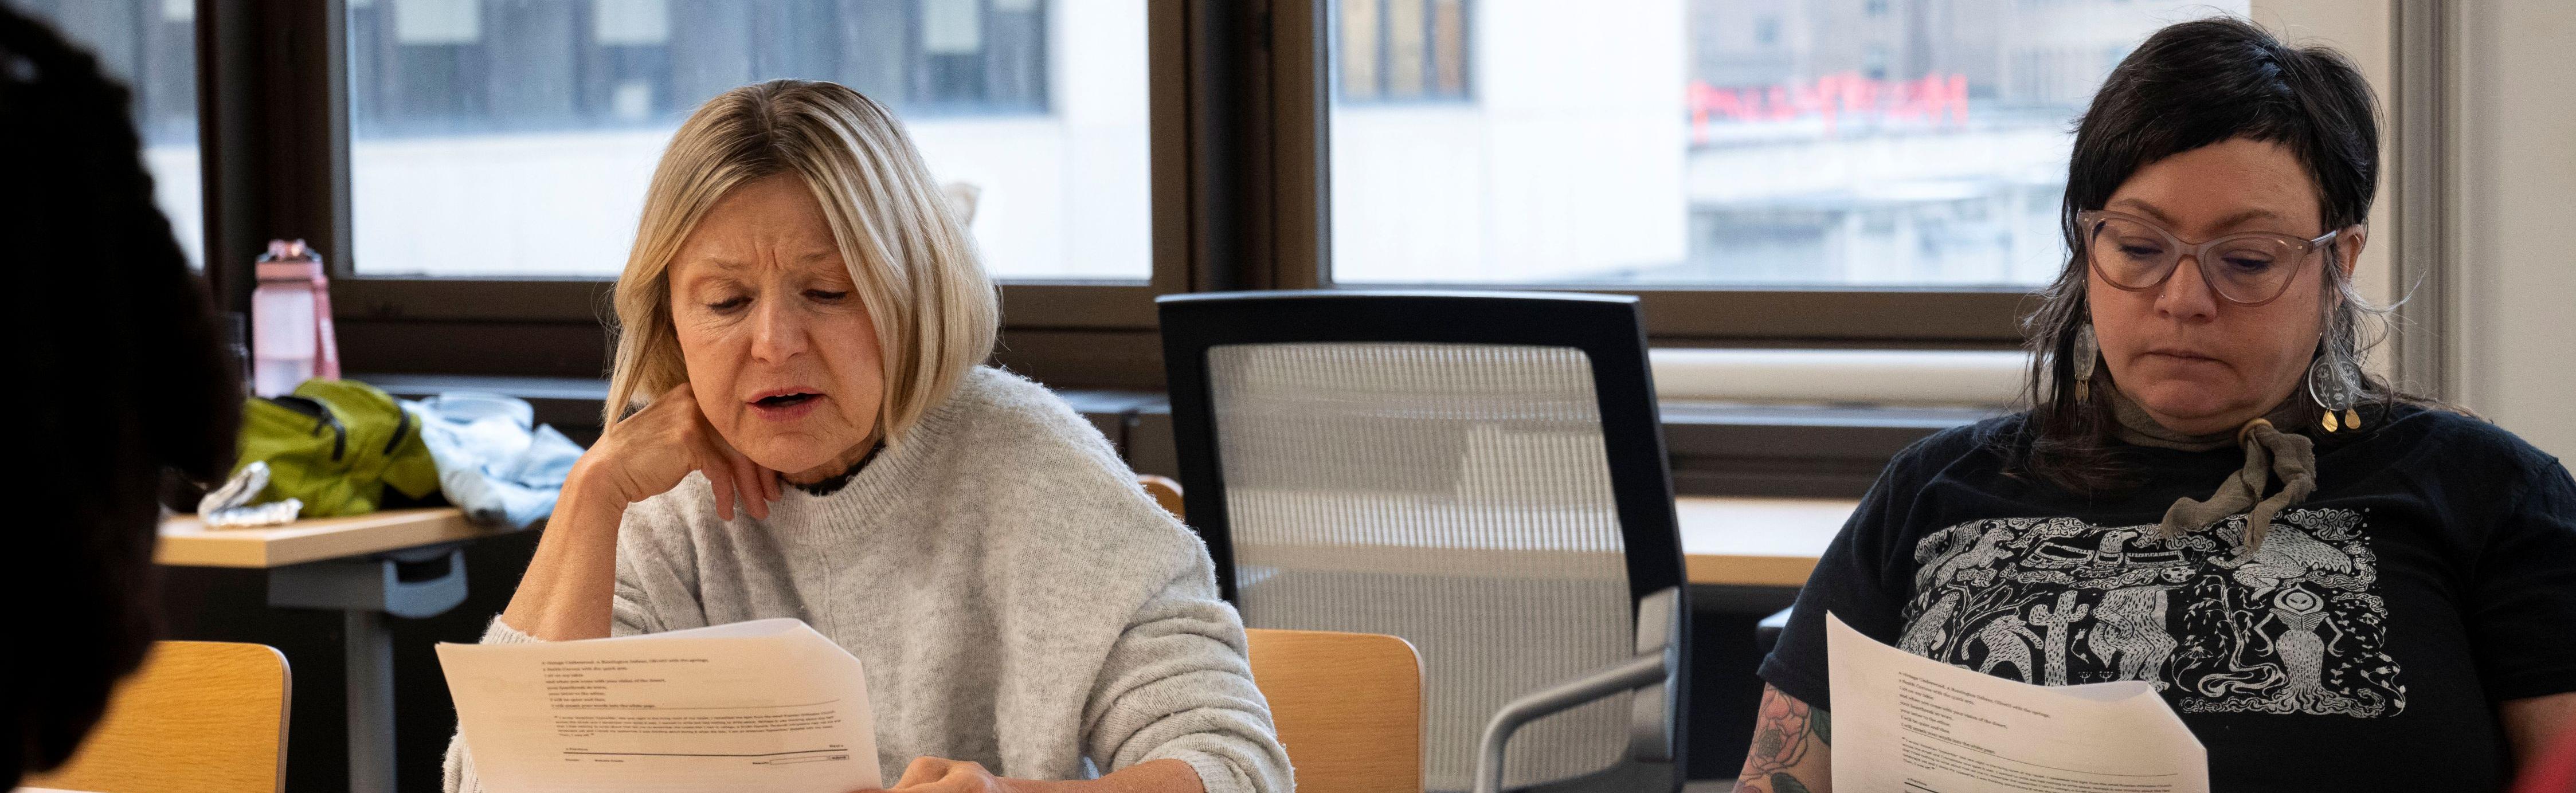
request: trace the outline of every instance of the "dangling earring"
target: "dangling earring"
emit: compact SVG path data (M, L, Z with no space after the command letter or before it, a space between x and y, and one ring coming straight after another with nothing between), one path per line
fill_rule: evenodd
M2344 429L2359 430L2362 419L2355 408L2360 388L2360 375L2356 366L2324 349L2322 345L2307 377L2309 394L2323 412L2320 425L2329 433ZM2337 413L2342 413L2339 423Z
M2098 361L2098 346L2092 326L2087 323L2080 327L2073 341L2070 360L2075 376L2075 400L2080 403L2089 400L2089 385Z

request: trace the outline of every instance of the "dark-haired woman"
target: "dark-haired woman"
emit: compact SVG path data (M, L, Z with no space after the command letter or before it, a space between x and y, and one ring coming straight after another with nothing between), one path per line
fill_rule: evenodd
M44 25L0 4L0 186L0 236L14 251L7 268L12 301L0 320L0 338L8 338L7 373L18 384L0 399L10 448L22 463L9 480L8 548L0 554L0 603L8 603L11 671L0 695L0 790L14 787L22 774L49 770L66 761L101 714L114 682L140 663L157 629L151 556L159 513L155 493L164 467L176 467L202 482L221 478L230 461L242 400L237 373L216 344L211 306L152 198L124 88L103 77L95 60Z
M2203 20L2164 28L2116 67L2078 126L2064 209L2070 261L2028 323L2035 355L2029 410L1927 438L1894 459L1818 565L1777 648L1760 669L1769 685L1738 791L1829 790L1831 755L1824 618L1828 611L1865 635L1939 661L2045 686L2142 679L2155 687L2205 745L2216 790L2493 790L2576 714L2576 483L2558 461L2488 423L2397 393L2358 366L2372 310L2351 287L2377 175L2375 101L2352 65L2331 50L2290 48L2243 21Z

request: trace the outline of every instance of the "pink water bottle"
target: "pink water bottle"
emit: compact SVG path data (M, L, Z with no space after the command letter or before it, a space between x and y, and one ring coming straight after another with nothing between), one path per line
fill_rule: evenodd
M306 379L337 379L340 374L325 271L321 258L300 240L273 240L255 264L257 284L252 295L252 330L254 394L265 398L288 394Z

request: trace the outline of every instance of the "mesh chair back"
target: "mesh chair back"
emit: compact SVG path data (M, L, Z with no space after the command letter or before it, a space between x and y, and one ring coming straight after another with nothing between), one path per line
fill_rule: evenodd
M1423 656L1425 698L1425 786L1432 790L1464 790L1471 782L1476 742L1495 710L1518 696L1635 656L1635 597L1678 579L1677 551L1661 548L1674 572L1653 582L1635 581L1592 354L1574 345L1370 339L1414 334L1364 331L1369 322L1302 322L1360 338L1303 341L1295 333L1203 347L1205 431L1213 451L1223 520L1206 520L1199 472L1184 471L1193 525L1222 530L1232 594L1249 627L1391 634L1411 641ZM1622 694L1543 719L1523 729L1509 747L1504 780L1514 787L1581 776L1618 764L1629 749L1630 696ZM1208 338L1175 326L1167 301L1166 345ZM1175 423L1187 423L1183 382L1174 377ZM1670 501L1659 456L1654 465L1669 534Z
M1413 642L1424 657L1427 682L1428 787L1464 789L1473 770L1472 750L1487 718L1513 697L1632 656L1629 589L1588 364L1576 349L1481 345L1359 343L1232 345L1209 350L1210 394L1226 486L1238 603L1248 626L1392 634ZM1618 760L1625 746L1625 695L1559 714L1526 729L1508 756L1506 780L1524 784L1596 771Z

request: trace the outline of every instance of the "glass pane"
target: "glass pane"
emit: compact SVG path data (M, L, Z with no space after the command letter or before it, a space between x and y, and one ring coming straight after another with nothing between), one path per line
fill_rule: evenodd
M614 277L624 266L652 170L673 129L704 100L737 85L783 77L838 81L896 109L939 180L978 188L973 231L986 265L999 278L1141 281L1151 273L1145 0L348 0L355 268L364 275Z
M195 0L0 0L1 4L52 23L65 37L89 48L109 76L126 84L134 95L133 117L144 141L143 161L154 182L155 199L192 266L202 266L203 220L196 93Z
M2073 124L2105 73L2150 33L2167 24L2216 13L2246 13L2247 0L1640 0L1616 3L1519 3L1478 0L1328 0L1334 94L1331 109L1332 280L1341 283L1596 284L1683 287L2024 287L2052 278L2066 256L2056 221Z

